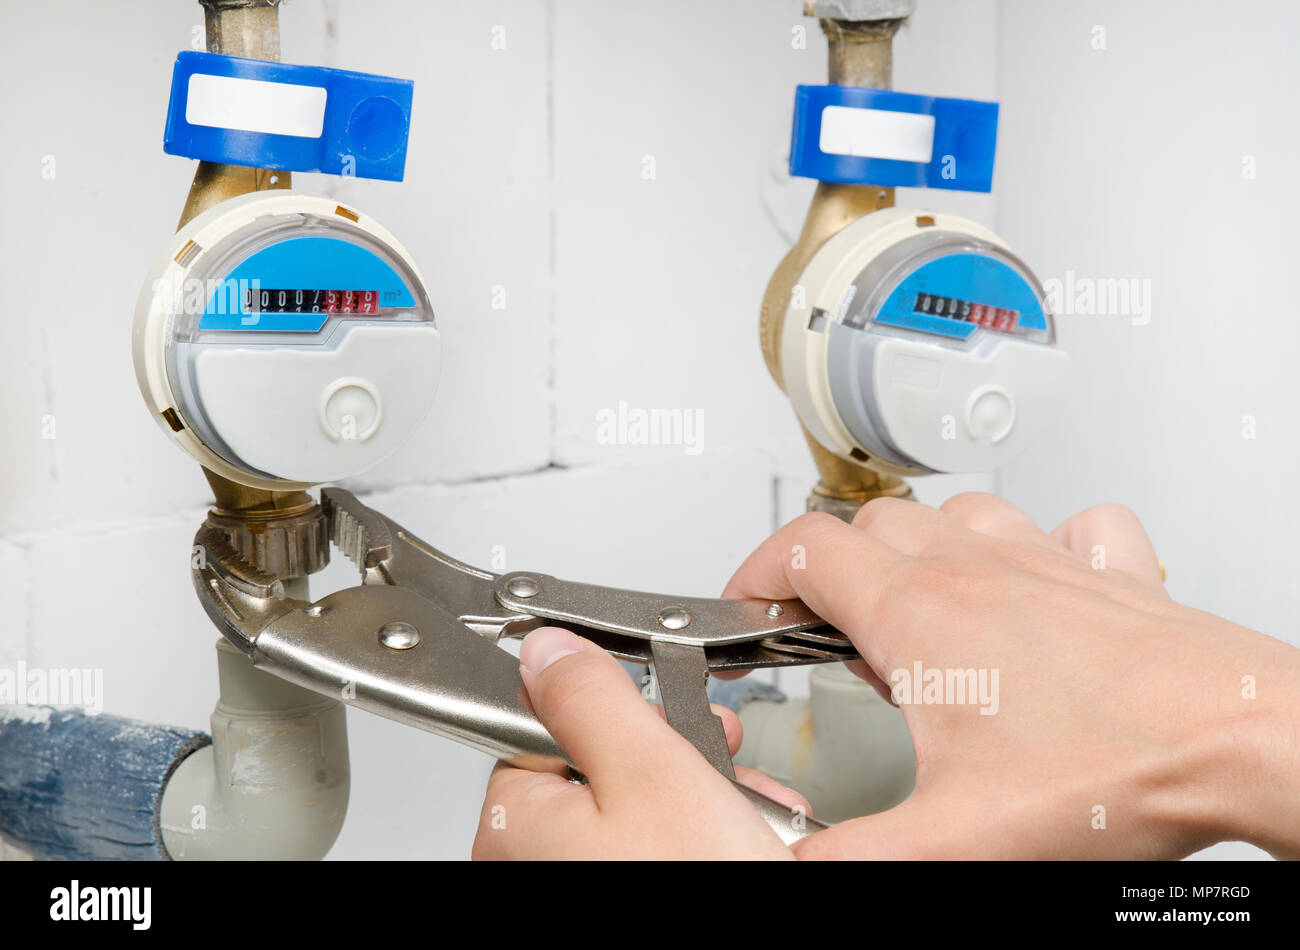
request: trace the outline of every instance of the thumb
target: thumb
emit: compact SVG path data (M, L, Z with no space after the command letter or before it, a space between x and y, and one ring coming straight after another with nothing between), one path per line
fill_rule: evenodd
M979 840L989 821L973 803L956 802L950 797L940 803L938 796L915 792L907 800L885 812L841 822L796 842L792 847L800 860L948 860L992 857L985 849L990 843Z
M534 710L542 723L588 779L598 805L645 792L662 774L714 771L688 741L675 732L644 698L624 669L603 648L560 628L539 628L524 638L520 653L520 671Z

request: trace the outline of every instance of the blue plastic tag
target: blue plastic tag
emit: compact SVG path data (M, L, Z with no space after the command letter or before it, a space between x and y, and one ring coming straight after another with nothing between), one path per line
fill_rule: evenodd
M175 62L164 139L165 153L221 163L399 181L403 179L413 93L413 81L328 68L296 65L188 51L180 53Z
M923 187L982 192L991 191L999 106L995 103L921 96L900 92L831 85L797 87L790 159L790 174L835 183Z

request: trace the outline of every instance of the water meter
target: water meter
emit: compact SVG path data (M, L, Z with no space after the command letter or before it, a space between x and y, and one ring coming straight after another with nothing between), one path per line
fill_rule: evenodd
M822 446L834 453L892 474L984 471L1000 465L1026 447L1055 414L1064 399L1071 359L1055 346L1055 327L1038 280L995 234L975 223L953 215L889 208L861 217L825 242L808 262L792 294L781 334L782 362L788 394L803 425Z
M411 436L430 409L439 378L440 340L427 290L411 257L390 232L365 214L331 199L280 190L259 192L227 200L194 218L178 232L151 269L138 299L133 330L134 363L140 388L156 420L177 443L210 470L242 484L269 489L294 489L357 475L391 454Z

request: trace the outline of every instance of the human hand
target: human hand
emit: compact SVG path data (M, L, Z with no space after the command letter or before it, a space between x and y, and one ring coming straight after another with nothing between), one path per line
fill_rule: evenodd
M1299 651L1279 641L1169 600L1150 542L1134 515L1116 505L1088 509L1046 535L1022 511L993 495L959 494L938 510L910 501L879 499L866 504L851 527L825 514L799 517L761 545L730 582L725 596L777 599L797 596L852 639L865 659L858 671L888 694L920 701L927 672L938 671L954 692L973 670L977 702L901 703L915 745L916 789L905 802L885 813L848 821L796 843L797 856L867 858L1173 858L1225 839L1245 839L1280 854L1300 854ZM914 695L907 695L918 664L923 672ZM981 674L987 701L978 697Z
M543 724L589 780L589 785L575 785L558 772L537 772L499 764L489 781L473 851L475 859L789 859L793 855L736 787L714 769L692 744L666 724L659 707L646 702L623 668L605 650L565 630L545 627L529 634L521 647L521 672L532 706ZM808 813L808 802L761 773L737 767L737 779L792 809ZM733 755L741 744L741 727L734 713L716 705Z

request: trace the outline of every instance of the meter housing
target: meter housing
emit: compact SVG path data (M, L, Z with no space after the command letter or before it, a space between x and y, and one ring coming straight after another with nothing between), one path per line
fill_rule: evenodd
M1055 345L1055 326L1039 282L995 234L975 223L954 215L889 208L861 217L826 241L812 257L791 294L781 339L782 371L795 412L814 439L832 453L890 475L986 471L1000 465L1023 450L1057 413L1065 395L1071 359Z
M441 343L426 288L409 254L386 229L365 215L333 200L281 190L259 192L230 199L195 217L178 232L152 268L138 298L133 334L133 352L138 385L155 418L177 443L210 470L242 484L265 489L295 489L361 474L392 453L413 435L432 405L440 373Z

